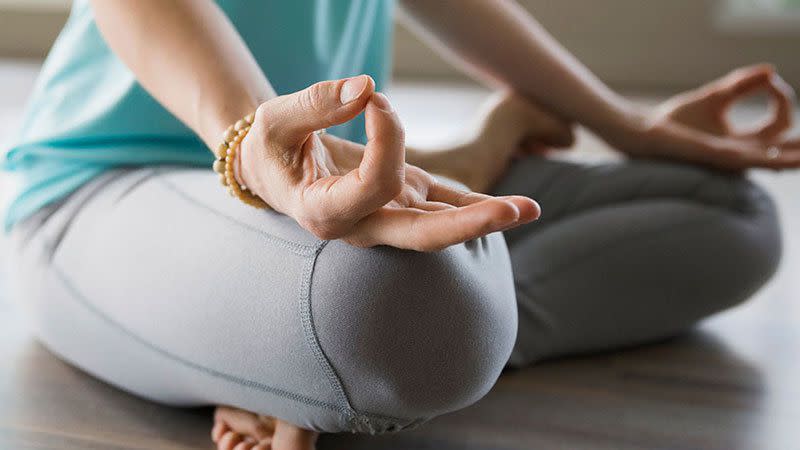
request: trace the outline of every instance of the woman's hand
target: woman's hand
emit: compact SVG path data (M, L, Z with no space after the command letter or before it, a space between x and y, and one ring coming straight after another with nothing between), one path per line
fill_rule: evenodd
M626 142L620 145L621 150L634 157L659 157L675 159L712 166L719 169L736 171L756 167L779 169L800 167L800 141L783 139L783 135L792 125L794 93L791 88L777 75L772 67L767 65L759 65L740 69L699 88L679 95L665 102L649 117L642 121ZM771 98L773 106L773 114L770 120L755 129L741 132L736 130L729 120L728 114L733 104L761 91L765 91Z
M354 245L363 247L386 245L422 251L436 250L535 220L541 214L538 205L531 199L519 196L497 198L479 194L462 192L441 183L423 170L405 163L405 145L403 128L385 95L374 92L374 82L367 75L343 80L321 82L296 93L275 98L262 104L256 112L254 124L242 144L237 170L240 181L277 211L289 215L305 228L321 239L342 239ZM349 121L365 109L368 143L364 146L330 136L318 136L315 131Z
M661 104L656 114L663 120L670 120L716 136L758 140L768 144L780 139L783 134L791 128L793 120L794 93L791 87L775 73L774 68L768 65L758 65L738 69L721 78L696 89L678 95ZM741 132L736 130L729 119L729 112L734 104L754 94L763 91L769 95L773 108L772 117L759 127L753 130Z

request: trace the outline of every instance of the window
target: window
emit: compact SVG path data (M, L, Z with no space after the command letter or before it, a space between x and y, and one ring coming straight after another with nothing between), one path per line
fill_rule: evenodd
M792 34L800 32L800 0L725 0L721 2L721 10L717 16L718 24L723 31L742 32L757 34Z
M69 0L0 0L0 11L5 10L33 10L58 11L67 9L72 2Z

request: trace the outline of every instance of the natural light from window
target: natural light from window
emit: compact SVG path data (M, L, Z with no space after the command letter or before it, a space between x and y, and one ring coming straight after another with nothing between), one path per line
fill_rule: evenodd
M722 30L734 32L751 32L759 34L769 34L778 33L783 34L800 32L800 0L726 0L719 3L721 7L717 16L719 26Z

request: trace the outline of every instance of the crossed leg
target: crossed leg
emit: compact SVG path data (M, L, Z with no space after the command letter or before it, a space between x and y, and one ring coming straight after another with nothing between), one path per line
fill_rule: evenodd
M744 177L681 164L641 161L585 165L532 156L522 159L505 171L503 152L516 151L522 139L545 134L554 142L571 140L555 120L534 107L508 97L496 97L486 112L481 131L473 141L439 153L409 152L411 160L427 170L445 174L477 189L493 184L495 195L525 194L539 201L544 211L540 221L505 232L513 267L519 322L517 340L508 365L522 367L547 358L619 348L654 341L680 333L710 315L744 301L771 277L780 259L781 240L776 211L768 195ZM252 431L257 424L270 423L265 442L274 442L274 449L312 449L316 435L272 419L265 419L242 411L219 408L213 435L220 450L260 449ZM290 444L278 443L284 426L293 439ZM476 163L473 171L461 161Z
M616 349L663 339L683 332L705 317L745 301L774 274L781 256L781 239L778 218L772 199L759 187L741 175L721 173L694 166L650 161L630 161L588 165L533 157L517 162L495 188L496 195L508 192L531 196L541 203L543 214L539 221L504 233L511 255L519 317L518 337L509 365L526 366L546 358Z
M524 142L535 142L550 146L569 146L573 141L573 135L570 127L543 110L517 97L499 93L490 98L479 113L477 130L469 138L451 148L428 151L409 148L406 153L408 162L429 171L458 181L476 191L486 191L506 169L513 153L520 151ZM219 450L258 450L269 448L280 450L303 450L313 448L318 434L271 417L265 417L243 410L227 407L217 407L212 437Z
M15 229L15 295L31 311L39 340L62 358L104 380L143 397L174 405L234 405L219 408L212 436L221 450L311 449L317 434L304 430L378 432L402 428L469 405L486 393L505 365L522 366L549 357L634 345L678 333L706 316L744 300L774 272L780 253L780 238L774 206L764 192L744 178L677 164L630 162L588 167L531 156L515 164L495 186L496 193L522 193L540 200L544 213L540 221L505 233L505 241L496 234L434 253L417 253L388 248L358 249L336 241L319 242L283 215L249 209L227 198L207 170L150 168L113 172L96 179L56 208L44 210Z

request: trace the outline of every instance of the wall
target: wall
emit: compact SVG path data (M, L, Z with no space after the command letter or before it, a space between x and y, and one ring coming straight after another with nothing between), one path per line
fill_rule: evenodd
M609 83L630 88L676 88L696 85L702 81L714 78L734 67L757 62L767 61L775 63L790 83L800 89L800 20L794 28L774 30L731 26L722 31L717 19L726 5L718 1L706 0L521 0L522 4L552 33L582 61ZM405 30L399 30L396 42L396 72L402 76L421 76L444 77L454 76L453 70L430 52Z
M762 26L761 31L735 30L721 31L715 22L721 2L713 0L520 0L524 5L568 48L605 80L618 87L671 89L693 85L719 75L736 66L763 61L774 62L790 83L800 88L800 25L771 30ZM67 13L55 6L32 11L24 7L25 2L16 2L17 6L6 7L0 1L0 56L42 57ZM398 76L448 78L460 76L405 30L399 29L396 35L396 72Z

